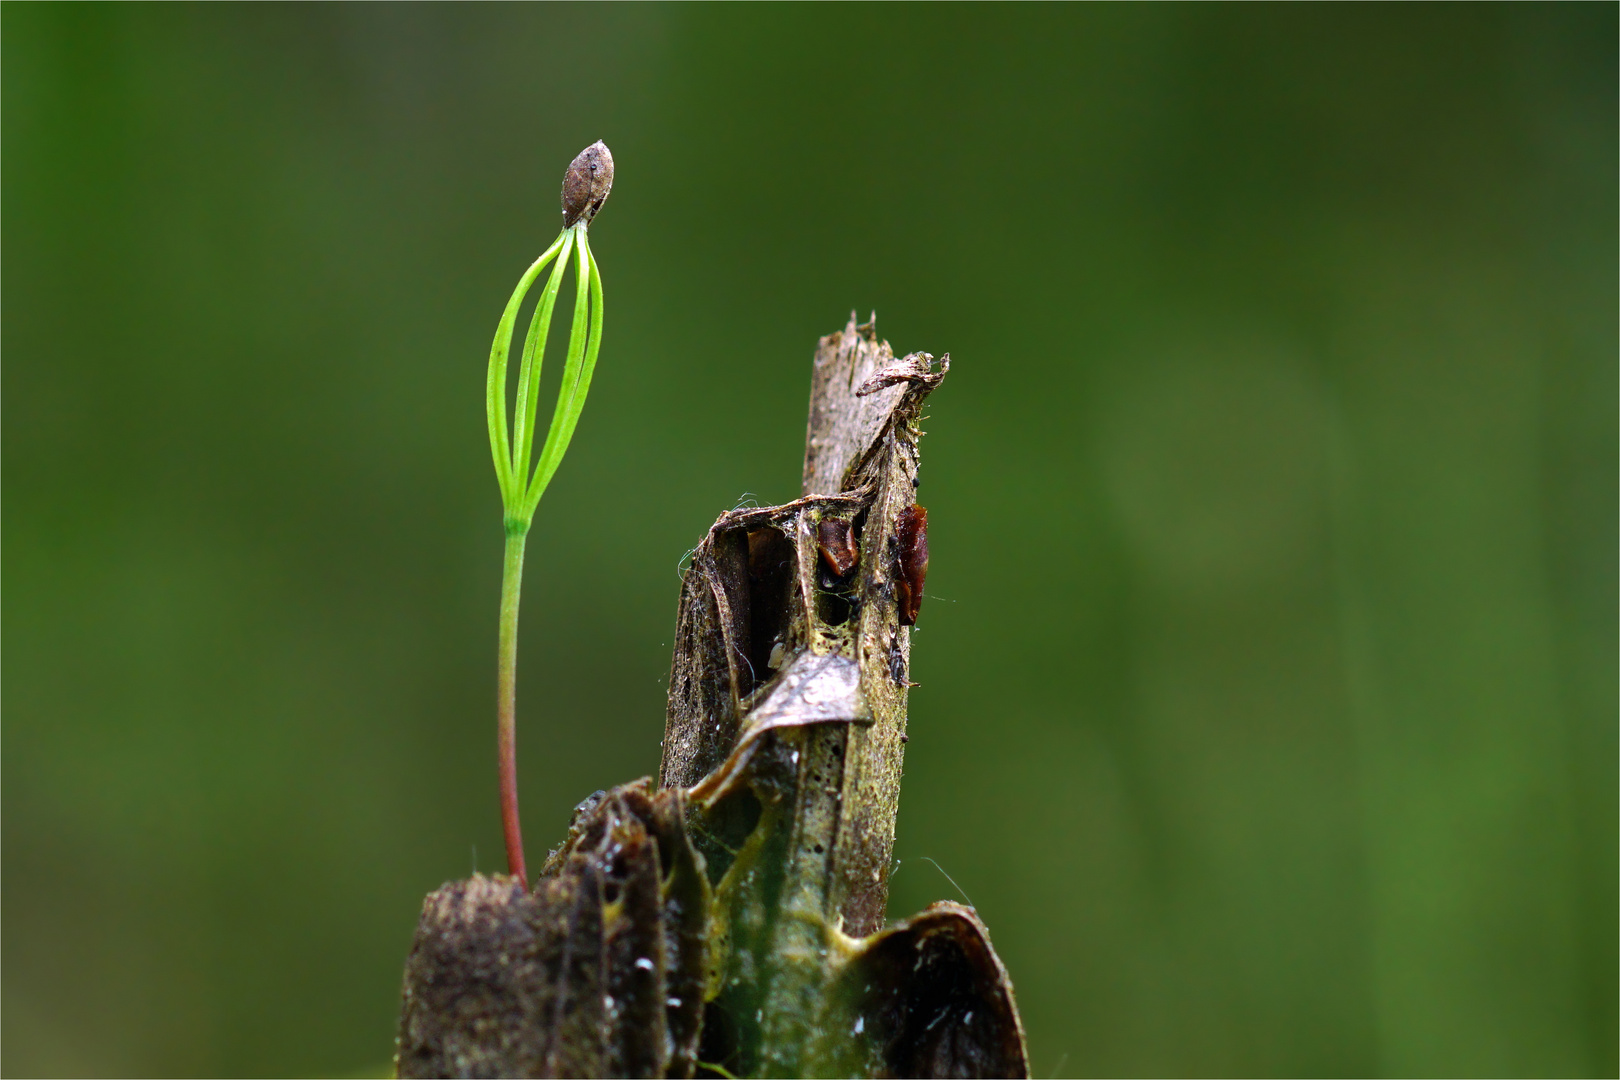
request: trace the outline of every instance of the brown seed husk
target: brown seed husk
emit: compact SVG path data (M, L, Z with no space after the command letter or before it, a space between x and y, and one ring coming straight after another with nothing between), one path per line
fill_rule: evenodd
M561 197L565 229L582 221L589 224L609 195L613 183L614 165L612 154L603 141L599 140L580 152L569 166L563 182Z

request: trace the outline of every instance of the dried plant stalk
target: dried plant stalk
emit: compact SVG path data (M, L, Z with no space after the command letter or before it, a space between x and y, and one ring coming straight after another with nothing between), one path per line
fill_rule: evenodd
M595 795L577 808L568 839L548 860L531 894L504 878L451 884L429 897L407 969L398 1063L402 1075L802 1075L1027 1076L1027 1053L1010 981L973 909L946 901L883 929L904 749L910 646L927 560L926 515L915 503L920 410L950 366L922 352L900 358L854 317L843 331L822 339L816 355L801 498L787 505L723 513L696 550L683 582L660 775Z

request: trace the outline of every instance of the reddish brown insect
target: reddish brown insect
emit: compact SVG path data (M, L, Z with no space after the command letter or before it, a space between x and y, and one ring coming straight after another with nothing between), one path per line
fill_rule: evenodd
M824 518L818 523L817 532L818 545L822 559L835 577L843 578L857 565L859 556L852 525L849 521L835 518Z
M901 511L897 524L899 574L896 582L900 625L914 626L922 600L928 564L927 512L924 507L914 505Z

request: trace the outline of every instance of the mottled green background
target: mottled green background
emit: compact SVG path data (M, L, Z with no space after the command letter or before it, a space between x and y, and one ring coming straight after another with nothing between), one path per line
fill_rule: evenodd
M33 6L3 7L4 458L3 1069L7 1074L310 1075L386 1068L403 958L424 891L501 860L493 761L494 652L501 527L481 408L488 339L513 281L558 229L557 190L566 161L599 136L617 155L617 188L591 236L608 284L606 341L589 409L532 535L520 687L523 792L532 850L557 839L576 800L656 767L680 559L722 509L796 495L810 357L817 337L872 309L896 349L953 353L923 447L934 559L920 628L893 913L956 894L927 855L973 896L1017 982L1037 1074L1612 1075L1616 1073L1617 6L1233 7Z

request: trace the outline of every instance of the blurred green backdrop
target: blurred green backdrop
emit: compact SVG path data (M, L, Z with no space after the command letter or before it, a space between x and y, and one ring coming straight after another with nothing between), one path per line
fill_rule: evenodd
M390 1055L401 965L424 891L501 861L493 762L494 653L501 528L481 409L487 342L512 283L558 228L557 187L572 154L602 136L618 160L617 189L592 234L611 308L594 397L532 535L519 699L525 813L533 852L558 839L577 799L656 768L680 560L722 509L796 495L811 350L857 306L898 349L953 353L923 450L934 562L920 631L893 913L954 894L929 855L974 897L1017 981L1037 1074L1615 1074L1616 1066L1616 7L6 6L3 11L4 458L3 1069L7 1074L285 1075L381 1069Z

